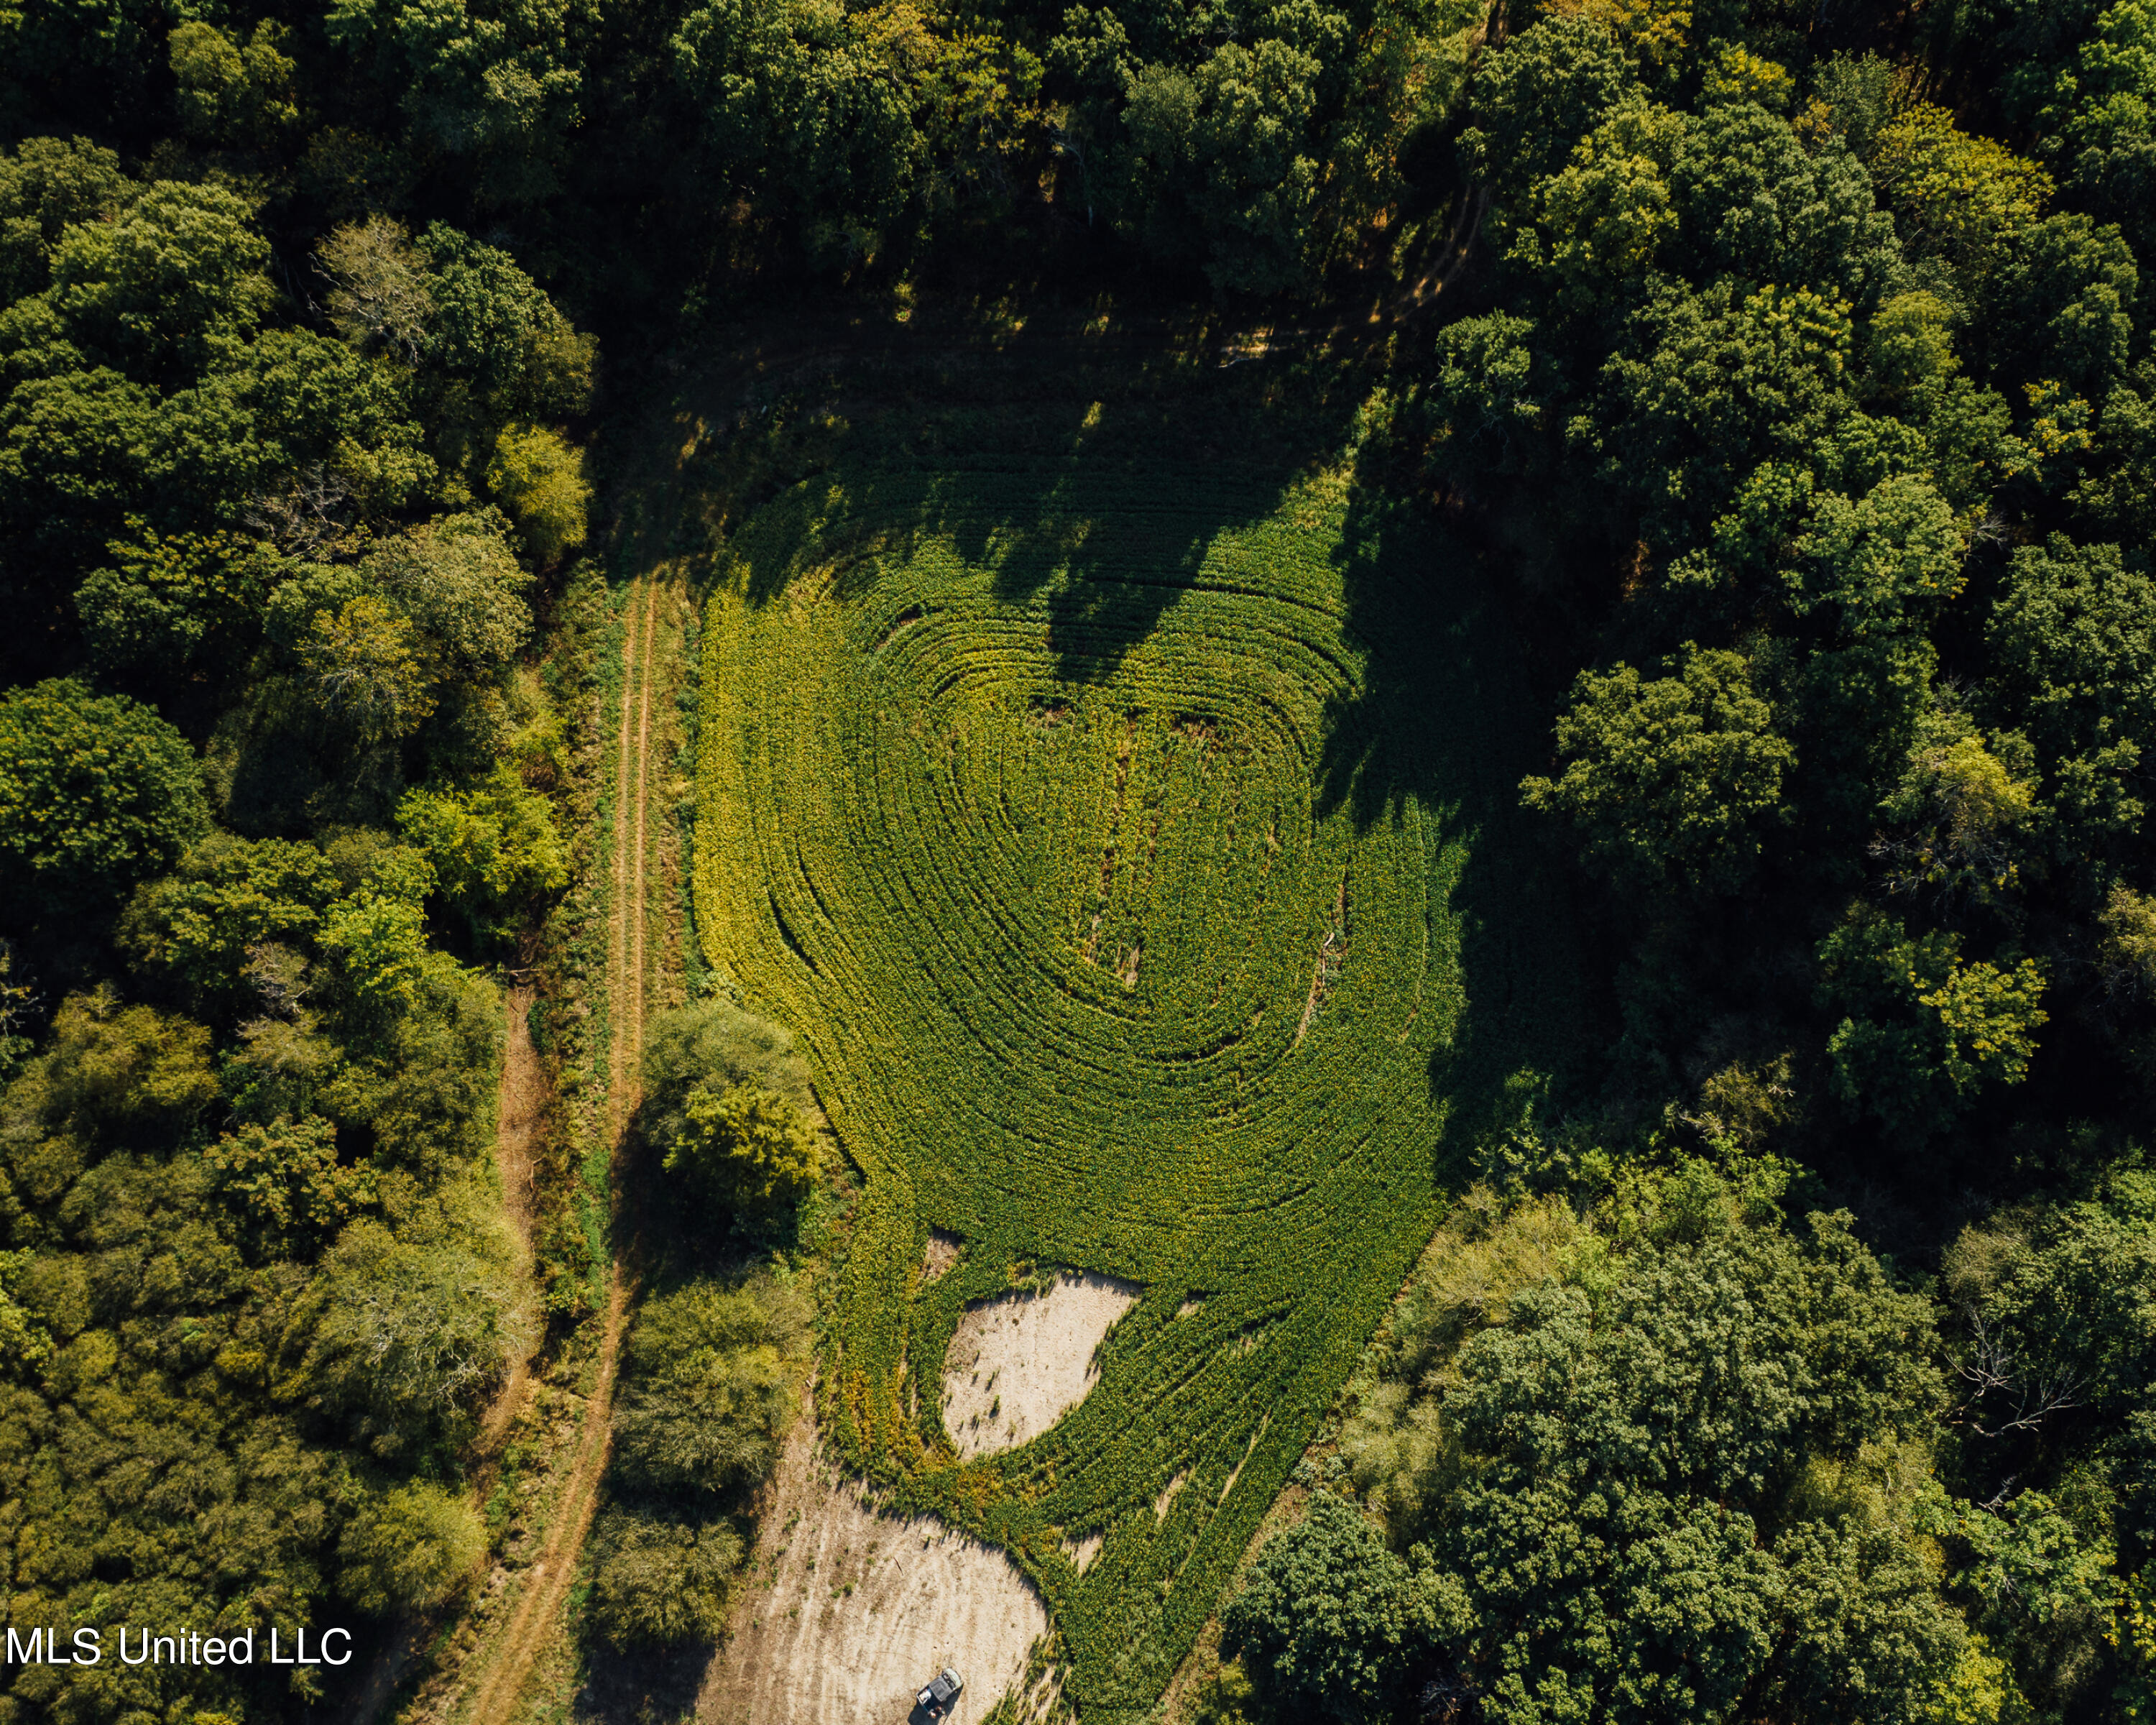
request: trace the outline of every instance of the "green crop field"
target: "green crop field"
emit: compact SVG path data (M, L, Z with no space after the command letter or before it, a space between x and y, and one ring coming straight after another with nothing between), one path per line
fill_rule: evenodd
M745 521L706 625L697 911L709 960L750 1002L800 1031L830 1116L865 1178L824 1362L824 1414L841 1449L905 1507L932 1510L1007 1548L1042 1589L1065 1640L1069 1695L1086 1722L1137 1718L1156 1702L1456 1185L1472 1151L1567 1040L1576 986L1564 914L1517 836L1517 783L1537 752L1505 633L1468 557L1414 513L1358 493L1342 468L1285 476L1152 459L943 456L932 473L844 459ZM1131 1279L1144 1296L1102 1348L1099 1384L1056 1427L1016 1450L961 1464L936 1406L942 1354L964 1303L1060 1266ZM960 1266L923 1287L921 1261L931 1228L963 1237ZM1106 1545L1081 1574L1066 1545L1096 1533Z

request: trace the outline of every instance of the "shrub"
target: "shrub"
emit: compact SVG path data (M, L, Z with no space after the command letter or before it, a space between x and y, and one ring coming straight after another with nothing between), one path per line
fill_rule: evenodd
M603 1514L595 1530L592 1615L598 1633L619 1649L643 1645L667 1645L716 1636L724 1627L727 1586L743 1555L741 1539L728 1523L674 1520L616 1508Z
M657 1491L700 1495L759 1481L770 1471L796 1405L807 1332L805 1303L798 1294L765 1278L733 1289L701 1281L649 1301L639 1313L629 1343L628 1367L614 1418L614 1464L626 1484Z
M486 1552L485 1530L480 1515L465 1497L420 1481L369 1499L349 1523L340 1543L341 1591L361 1610L378 1615L398 1609L430 1610L442 1604L471 1582Z

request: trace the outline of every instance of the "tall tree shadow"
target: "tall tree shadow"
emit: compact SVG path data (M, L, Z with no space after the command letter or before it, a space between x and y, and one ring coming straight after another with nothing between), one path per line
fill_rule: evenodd
M1106 680L1199 579L1207 552L1222 533L1260 521L1275 511L1301 466L1337 449L1351 407L1346 389L1318 393L1276 413L1248 381L1199 373L1125 398L1086 400L1083 390L1060 396L1016 357L968 364L963 403L904 406L863 415L858 428L839 439L829 465L760 510L734 542L751 603L767 604L809 572L833 572L840 598L860 598L883 566L942 541L970 563L992 570L994 597L1014 608L1045 611L1057 677L1077 683ZM998 378L1013 398L997 398Z
M1579 1075L1590 1040L1578 924L1568 872L1520 801L1519 783L1547 759L1545 720L1532 696L1522 647L1505 617L1481 559L1418 501L1372 489L1354 492L1338 551L1348 631L1366 650L1361 688L1330 705L1314 777L1317 807L1327 814L1344 809L1360 828L1399 819L1410 802L1435 814L1445 842L1464 840L1466 857L1450 901L1469 1006L1452 1040L1432 1058L1430 1084L1460 1106L1438 1155L1455 1163L1470 1145L1514 1122L1524 1105L1547 1087L1565 1091Z

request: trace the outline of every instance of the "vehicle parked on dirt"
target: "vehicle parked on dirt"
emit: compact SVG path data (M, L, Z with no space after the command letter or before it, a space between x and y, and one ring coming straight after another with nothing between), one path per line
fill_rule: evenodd
M945 1667L916 1696L917 1707L931 1718L942 1718L963 1688L963 1678L952 1668Z

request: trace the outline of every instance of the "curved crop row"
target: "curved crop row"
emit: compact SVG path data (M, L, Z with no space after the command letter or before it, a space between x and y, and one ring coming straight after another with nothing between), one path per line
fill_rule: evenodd
M740 579L712 602L706 629L698 913L711 963L757 1004L801 1029L830 1117L866 1177L825 1377L829 1421L850 1456L909 1507L932 1509L1011 1549L1050 1599L1072 1663L1068 1692L1088 1721L1140 1712L1157 1697L1436 1217L1447 1164L1514 1056L1470 1009L1471 978L1527 968L1548 974L1524 885L1478 861L1519 773L1509 712L1473 590L1441 542L1356 519L1342 488L1240 477L994 470L927 475L860 470L812 482L766 508L736 540ZM965 1301L1000 1291L1035 1264L1095 1270L1142 1283L1145 1297L1103 1344L1099 1384L1058 1426L1016 1450L961 1465L936 1407L943 1349ZM1426 598L1401 614L1373 611L1358 569L1415 555L1430 563ZM1439 653L1455 668L1436 706L1395 698L1388 655ZM960 1268L922 1287L921 1250L932 1227L968 1240ZM1106 1543L1081 1575L1066 1544L1097 1533Z

